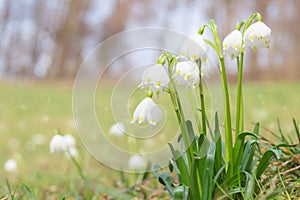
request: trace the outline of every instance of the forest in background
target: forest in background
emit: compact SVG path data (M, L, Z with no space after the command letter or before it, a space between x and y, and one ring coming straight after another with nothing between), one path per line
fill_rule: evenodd
M197 30L203 23L207 23L211 18L215 19L217 24L221 24L220 31L224 38L235 26L235 21L246 19L252 12L260 12L265 23L272 28L271 52L256 54L250 52L246 60L248 66L245 70L247 79L254 80L280 80L284 79L295 80L300 79L299 65L300 61L300 32L299 21L300 1L296 0L257 0L253 1L241 0L214 0L206 1L186 0L182 1L176 0L161 1L157 0L110 0L86 0L82 1L66 0L20 0L16 1L2 0L0 4L0 75L1 79L74 79L80 65L88 53L92 49L102 41L117 33L139 27L161 27L171 29L189 35ZM125 71L130 65L124 65L121 70ZM119 46L111 46L112 51Z

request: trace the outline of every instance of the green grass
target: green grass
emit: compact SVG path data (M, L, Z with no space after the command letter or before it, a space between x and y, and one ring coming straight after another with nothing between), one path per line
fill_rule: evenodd
M0 198L2 195L2 188L6 189L5 179L8 179L13 189L20 180L26 182L36 195L41 198L46 197L61 197L67 194L71 196L88 195L88 191L82 190L82 186L77 182L80 180L75 168L72 164L65 156L57 154L49 154L49 140L53 136L55 129L60 128L63 133L70 133L77 137L76 129L73 122L72 105L72 84L56 83L9 83L0 83L0 139ZM264 83L246 84L244 88L245 115L245 123L247 128L252 129L252 122L261 122L261 126L277 131L276 119L279 118L283 129L288 133L293 131L291 118L294 117L300 121L300 114L299 110L300 104L300 82L280 82L278 83ZM78 146L80 150L80 157L79 162L83 165L83 170L89 180L108 186L114 186L115 181L119 178L119 173L100 164L90 156L81 144L77 136ZM108 86L97 90L96 99L99 104L96 103L96 108L102 110L104 105L109 105L110 98L112 87ZM8 158L13 158L17 159L19 166L17 171L12 173L5 172L3 166L5 162ZM106 116L96 113L103 124L104 130L108 130L113 121L109 108ZM167 126L171 127L176 123L174 113L170 112L168 114ZM160 105L166 103L166 110L170 109L168 99L165 97L159 100ZM34 139L39 137L44 136L44 140L39 144L35 144ZM129 109L132 113L137 102L133 102ZM231 93L231 99L235 100L234 93ZM176 130L174 127L166 136ZM142 93L136 94L141 98Z

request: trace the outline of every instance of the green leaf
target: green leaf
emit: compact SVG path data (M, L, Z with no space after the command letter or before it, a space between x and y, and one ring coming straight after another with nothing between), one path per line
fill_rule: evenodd
M234 162L234 167L233 165L234 173L238 173L241 163L242 162L245 149L245 140L246 136L251 136L256 139L258 139L258 136L253 133L249 132L242 132L244 133L240 133L236 139L236 140L233 152ZM249 153L248 151L247 153Z
M24 189L28 198L31 200L35 200L35 197L33 192L26 184L22 182L21 185Z
M169 146L173 155L175 163L176 163L177 167L180 172L180 174L183 184L187 185L185 186L190 186L190 178L188 166L187 166L185 161L182 155L179 151L174 149L173 145L169 143ZM190 146L189 148L191 148Z
M300 142L300 132L298 126L298 125L295 119L293 117L293 122L295 129L298 140L299 144Z
M174 200L180 200L184 199L184 186L179 186L175 188L174 191Z
M246 184L247 182L245 189L245 195L244 199L247 200L252 200L253 198L255 183L255 177L250 174L251 173L245 172L247 179Z
M256 176L257 179L259 179L262 174L263 174L265 170L268 166L272 157L275 156L277 157L275 158L279 158L280 152L280 150L275 149L271 149L267 151L264 154L257 167Z
M259 133L260 124L258 123L256 123L253 131L254 134L258 135Z
M225 162L223 158L222 149L222 141L219 126L218 114L216 111L215 118L215 123L214 138L216 145L215 163L215 171L219 171L221 169Z
M211 200L212 198L213 191L214 185L213 179L214 169L215 156L216 146L214 142L211 142L206 159L204 168L203 183L202 187L203 189L203 200Z
M254 140L251 140L247 142L246 141L244 153L242 157L241 165L240 170L242 171L246 171L251 173L253 165L255 151L258 144L259 144L258 141Z
M191 199L195 199L199 198L202 199L202 178L204 173L205 161L206 157L201 158L199 157L195 157L193 161L193 163L191 175L191 186L189 189L189 194L191 197Z
M194 153L198 152L197 151L197 146L195 138L196 134L195 136L194 130L192 124L193 123L189 120L187 120L186 123L189 135L189 138L193 139L192 140L192 141L191 145Z

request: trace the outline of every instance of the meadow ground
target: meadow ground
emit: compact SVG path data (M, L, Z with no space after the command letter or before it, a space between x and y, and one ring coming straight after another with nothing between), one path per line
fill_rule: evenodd
M49 153L49 142L55 131L58 127L63 133L69 133L74 135L77 140L77 145L80 153L79 160L88 179L100 185L104 185L113 188L120 177L118 172L110 169L100 164L85 150L78 137L73 120L72 107L72 83L43 83L38 82L18 83L5 82L0 84L0 139L0 197L7 192L7 179L13 189L20 180L24 181L33 191L40 198L49 197L49 199L57 197L68 196L76 196L86 191L80 190L81 187L86 187L79 184L79 179L76 169L70 160L62 155ZM267 83L249 83L245 85L244 90L245 114L246 112L245 121L246 127L250 129L253 122L260 122L262 126L277 131L277 117L281 123L282 127L286 134L292 134L293 130L292 121L293 117L300 121L300 82L269 82ZM18 169L14 172L5 172L3 165L9 158L13 158L17 160L18 164ZM100 93L102 99L110 99L112 87L108 86L97 93ZM234 101L234 92L230 95ZM267 134L267 132L262 130L261 134Z

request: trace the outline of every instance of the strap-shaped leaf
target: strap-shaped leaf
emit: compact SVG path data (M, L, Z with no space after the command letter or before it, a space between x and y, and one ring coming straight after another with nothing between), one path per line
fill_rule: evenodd
M244 133L240 133L236 139L236 140L233 152L234 162L234 167L233 165L234 173L237 173L240 167L241 163L242 162L245 149L245 140L246 136L251 136L256 139L258 139L258 136L256 134L249 132L242 132Z
M214 183L213 179L214 169L215 156L216 146L214 142L211 142L206 159L205 164L203 178L203 186L202 184L203 192L203 200L211 200L212 198L213 191L214 187Z
M190 178L188 166L187 166L185 161L182 155L179 151L174 149L173 145L169 143L169 146L171 150L174 160L180 173L180 176L183 184L187 185L185 186L190 186ZM191 148L190 146L189 148Z
M174 180L168 173L164 172L160 173L160 171L163 169L158 165L154 165L153 170L153 171L155 175L158 179L159 182L163 185L164 185L164 186L171 196L172 197L174 197L174 193L172 184L176 182Z
M267 151L264 154L257 167L256 176L257 179L259 179L262 174L263 174L265 170L268 166L270 162L271 158L275 156L278 159L281 153L281 151L277 149L271 149Z

